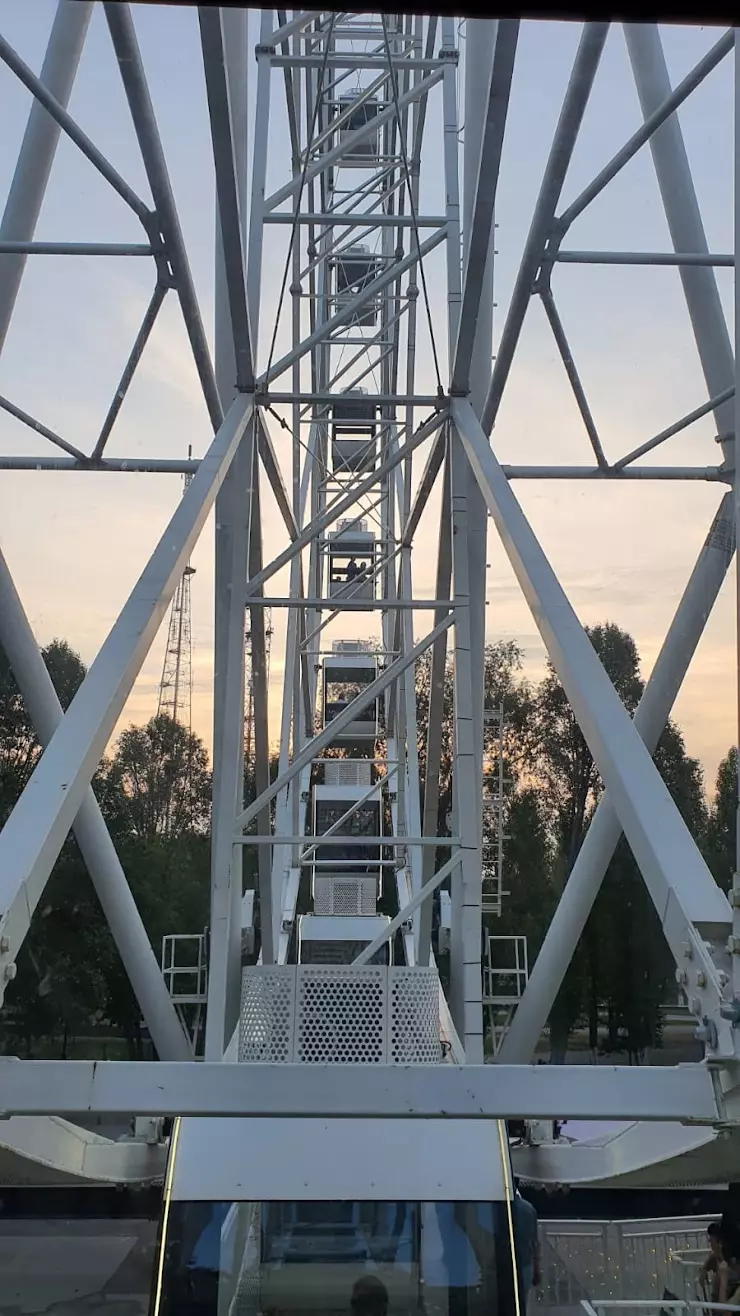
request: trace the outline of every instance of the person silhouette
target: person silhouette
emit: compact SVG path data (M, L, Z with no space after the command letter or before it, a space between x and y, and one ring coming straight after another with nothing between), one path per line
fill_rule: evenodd
M348 563L346 569L346 580L349 582L357 578L360 573L360 569L357 564L354 558L351 558Z
M350 1305L353 1316L387 1316L389 1300L387 1290L384 1284L373 1275L365 1275L356 1281L352 1291Z

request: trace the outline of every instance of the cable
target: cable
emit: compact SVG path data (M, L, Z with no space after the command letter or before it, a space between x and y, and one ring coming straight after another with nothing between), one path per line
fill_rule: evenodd
M297 232L300 207L308 168L311 146L314 139L328 61L332 34L337 14L333 12L328 26L322 63L319 74L316 96L301 175L290 234L288 251L285 264L268 361L266 374L268 378L273 359L282 307L289 275L292 254Z
M391 86L398 125L399 137L404 170L409 197L410 209L418 253L421 245L418 221L413 196L409 164L399 104L398 88L395 68L393 64L385 13L381 14L386 52L390 73ZM444 392L441 376L434 332L433 321L424 268L423 258L419 257L418 262L427 317L438 390L441 397Z

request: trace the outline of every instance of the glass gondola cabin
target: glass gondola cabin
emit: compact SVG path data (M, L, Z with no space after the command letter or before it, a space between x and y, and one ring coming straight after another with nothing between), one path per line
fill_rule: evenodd
M377 449L378 407L372 397L361 387L338 396L332 403L332 468L335 476L368 472L375 468Z
M348 599L355 603L373 603L376 597L376 581L374 577L378 547L374 534L367 530L366 523L360 520L352 522L340 522L337 531L328 533L325 550L328 561L328 597L333 600Z
M354 655L344 654L332 654L323 660L323 725L327 725L334 719L378 677L378 664L375 656L358 653ZM339 746L371 752L378 735L378 701L374 700L358 711L349 725L335 736L334 743Z
M335 312L343 311L349 308L354 298L366 289L381 272L382 264L380 260L371 254L367 246L362 244L355 244L344 249L337 257L334 263L336 285ZM374 327L377 322L379 307L379 298L371 298L356 308L346 323L361 327Z

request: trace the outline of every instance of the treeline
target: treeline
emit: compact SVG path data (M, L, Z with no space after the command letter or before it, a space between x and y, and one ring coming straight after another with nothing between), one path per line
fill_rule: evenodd
M536 685L522 678L522 653L514 642L486 647L486 704L504 707L507 725L503 741L507 787L503 914L496 932L526 935L533 964L604 787L553 669ZM209 918L211 780L206 749L199 738L166 716L124 731L92 782L158 959L164 934L202 932ZM115 1040L131 1058L146 1054L140 1015L74 838L68 837L19 956L17 977L6 991L6 1007L0 1014L0 1053L25 1055L115 1054ZM591 1048L638 1057L647 1048L661 1045L662 1005L675 997L674 966L652 905L625 839L621 840L549 1022L552 1059L563 1060L573 1030L586 1027ZM734 871L736 758L733 750L722 763L711 803L707 805L701 766L687 754L680 728L670 721L654 756L659 770L718 882L727 891ZM0 651L0 825L6 820L42 752L4 655ZM634 712L643 690L638 651L632 637L611 623L590 630L592 642L630 714ZM63 708L68 707L86 672L83 663L66 642L54 640L43 653ZM447 663L438 832L447 835L452 801L452 664ZM416 670L420 770L424 779L430 666L427 658ZM485 727L487 766L493 767L498 748L493 726ZM253 884L256 852L246 847L247 882ZM254 796L254 782L246 779L246 798Z
M596 766L552 666L538 685L522 679L522 653L515 643L505 642L486 647L486 702L491 708L503 703L508 725L504 738L505 775L511 783L507 796L503 874L503 913L496 932L527 935L530 966L541 945L554 910L565 887L604 788ZM549 1020L551 1059L562 1063L574 1029L585 1029L593 1052L626 1053L637 1061L645 1049L662 1045L663 1006L676 1001L675 968L653 905L626 840L622 837ZM688 755L680 728L670 720L653 759L720 887L729 891L735 862L736 752L732 749L720 766L711 802L707 803L701 764ZM610 622L588 630L590 639L629 713L633 714L645 688L634 638ZM445 693L445 728L439 825L443 832L452 801L452 665L448 664ZM424 767L429 668L428 660L418 678L419 754ZM492 767L497 751L494 728L485 728L488 763Z
M102 762L92 783L158 960L164 934L201 932L209 919L210 810L211 780L206 749L199 737L164 715L122 732L111 757ZM18 973L5 995L5 1007L0 1012L0 1053L77 1059L81 1051L76 1039L85 1039L83 1054L116 1056L115 1038L121 1038L127 1056L140 1059L146 1052L139 1011L74 837L69 835L47 885L18 958ZM5 822L42 752L5 656L0 649L0 826ZM63 708L67 708L85 675L84 664L66 642L55 640L42 652Z

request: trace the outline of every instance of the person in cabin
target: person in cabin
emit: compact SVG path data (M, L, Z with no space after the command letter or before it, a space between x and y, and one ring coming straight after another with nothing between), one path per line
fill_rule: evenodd
M707 1228L708 1254L701 1268L699 1280L706 1297L717 1302L718 1276L718 1265L721 1258L720 1248L721 1226L718 1221L711 1221Z
M389 1303L388 1293L384 1284L373 1275L369 1274L358 1279L353 1287L350 1304L352 1316L387 1316Z
M514 1178L513 1221L518 1270L520 1277L523 1305L526 1308L529 1293L533 1287L539 1287L541 1280L541 1263L538 1230L538 1217L535 1208L521 1195L518 1178Z
M719 1239L720 1257L717 1266L718 1282L715 1301L721 1305L728 1305L740 1308L740 1231L734 1223L722 1226Z

